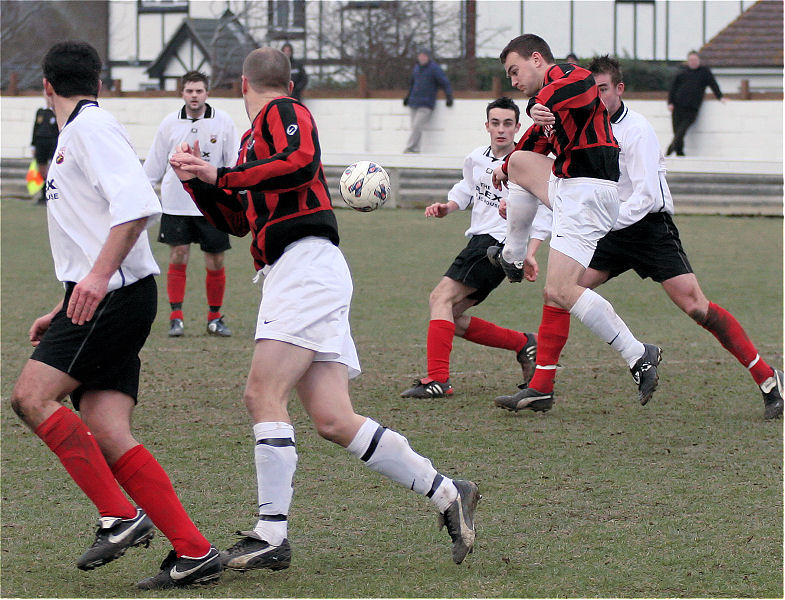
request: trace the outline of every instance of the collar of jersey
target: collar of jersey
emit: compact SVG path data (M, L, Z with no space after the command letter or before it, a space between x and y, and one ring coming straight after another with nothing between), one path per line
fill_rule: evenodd
M83 99L78 102L71 114L66 122L67 126L72 120L76 118L81 111L85 106L98 106L98 101L94 100Z
M611 123L615 124L619 122L626 116L627 112L627 108L621 100L621 104L619 108L610 118Z

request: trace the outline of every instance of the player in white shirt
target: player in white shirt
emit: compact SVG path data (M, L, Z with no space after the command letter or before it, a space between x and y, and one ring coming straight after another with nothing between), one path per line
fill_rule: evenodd
M139 352L144 344L156 314L157 293L154 275L159 274L145 231L149 221L160 216L160 205L126 133L113 116L99 107L96 99L100 90L101 60L93 47L84 42L62 42L51 47L43 61L44 91L51 100L60 131L54 160L47 176L47 207L50 239L56 274L65 287L65 297L51 312L36 319L29 333L34 352L23 368L12 393L11 404L15 412L57 456L72 478L94 504L100 515L94 544L77 560L77 568L89 571L122 556L129 547L149 543L157 526L175 546L164 571L138 585L150 589L200 583L218 578L222 570L217 550L200 533L183 508L165 471L131 432L131 418L137 399L140 369ZM81 418L61 403L69 395ZM137 506L127 500L123 489Z
M629 109L622 101L624 86L621 69L617 60L606 55L594 59L589 67L593 73L601 96L610 114L613 133L620 145L620 178L618 184L619 197L622 201L618 217L611 231L599 241L593 257L580 283L592 289L632 268L642 278L650 277L660 284L674 303L716 338L750 373L763 394L765 419L780 418L783 411L783 373L767 364L760 356L740 323L726 310L706 298L692 269L673 221L674 205L665 177L665 162L654 129L643 116ZM527 261L531 277L536 275L535 251L550 233L551 212L541 210L534 221Z
M520 128L518 107L511 99L504 97L487 104L485 126L490 136L491 145L479 147L466 157L463 168L463 179L454 185L448 194L446 203L436 202L425 209L425 217L442 218L457 210L463 210L472 204L471 223L465 234L469 239L468 245L456 258L439 283L430 294L430 318L427 336L427 376L415 380L412 386L401 394L402 397L429 398L450 396L454 393L449 378L450 357L454 335L476 343L514 351L523 371L524 381L528 382L533 374L536 354L536 336L501 327L493 323L464 314L467 309L482 302L504 279L504 271L486 259L487 249L504 241L507 226L498 213L499 203L507 194L506 187L501 191L494 189L491 180L493 170L515 147L514 137Z
M191 243L199 243L204 255L206 270L205 286L208 306L207 321L207 333L228 338L232 334L224 322L220 310L223 303L226 284L224 265L224 252L230 248L228 234L217 229L205 219L177 178L168 162L177 147L184 142L192 146L198 140L203 159L218 167L233 166L236 162L239 139L234 122L228 114L207 104L209 82L206 75L198 71L189 71L179 80L184 107L166 116L160 124L144 164L145 172L153 185L161 181L161 199L163 213L158 241L170 245L170 256L167 274L167 293L171 309L169 337L178 337L184 335L184 317L182 308L186 286L186 272Z

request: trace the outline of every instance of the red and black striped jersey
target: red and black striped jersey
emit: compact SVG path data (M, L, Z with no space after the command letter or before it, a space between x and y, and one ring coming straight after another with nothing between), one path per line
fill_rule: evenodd
M527 115L533 105L538 103L548 107L555 117L555 124L549 127L531 126L516 145L516 150L529 150L545 154L551 151L556 157L553 168L554 175L562 178L585 177L619 181L619 146L613 135L607 110L600 98L598 89L590 71L570 64L551 66L546 73L543 87L536 96L530 99L527 108ZM547 145L543 141L543 137L548 141Z
M317 129L312 115L306 107L290 97L279 97L266 104L254 120L251 128L243 136L236 166L219 168L215 186L194 179L184 183L200 210L218 229L242 237L250 231L253 235L251 250L257 269L275 262L290 243L307 236L325 237L338 246L339 240L337 224L321 162L321 153Z

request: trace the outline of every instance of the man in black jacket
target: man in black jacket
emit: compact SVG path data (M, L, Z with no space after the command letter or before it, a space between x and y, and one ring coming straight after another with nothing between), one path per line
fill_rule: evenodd
M700 57L696 51L691 51L687 57L687 63L676 76L669 92L668 99L668 109L672 114L672 122L674 137L666 152L667 156L674 152L679 156L684 156L684 138L688 129L696 120L702 103L706 86L710 87L717 99L726 102L720 89L711 71L708 67L701 64Z

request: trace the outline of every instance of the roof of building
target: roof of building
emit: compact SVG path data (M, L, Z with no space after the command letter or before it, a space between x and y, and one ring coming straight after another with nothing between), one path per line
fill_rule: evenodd
M712 67L783 67L783 0L759 0L705 44L700 51L701 60Z
M230 10L226 10L219 19L202 19L186 18L155 60L147 70L151 77L159 78L166 76L166 69L172 60L178 60L178 50L189 39L199 47L212 68L211 85L216 86L238 78L242 72L242 63L247 54L259 46ZM202 69L204 65L188 65L187 68Z

